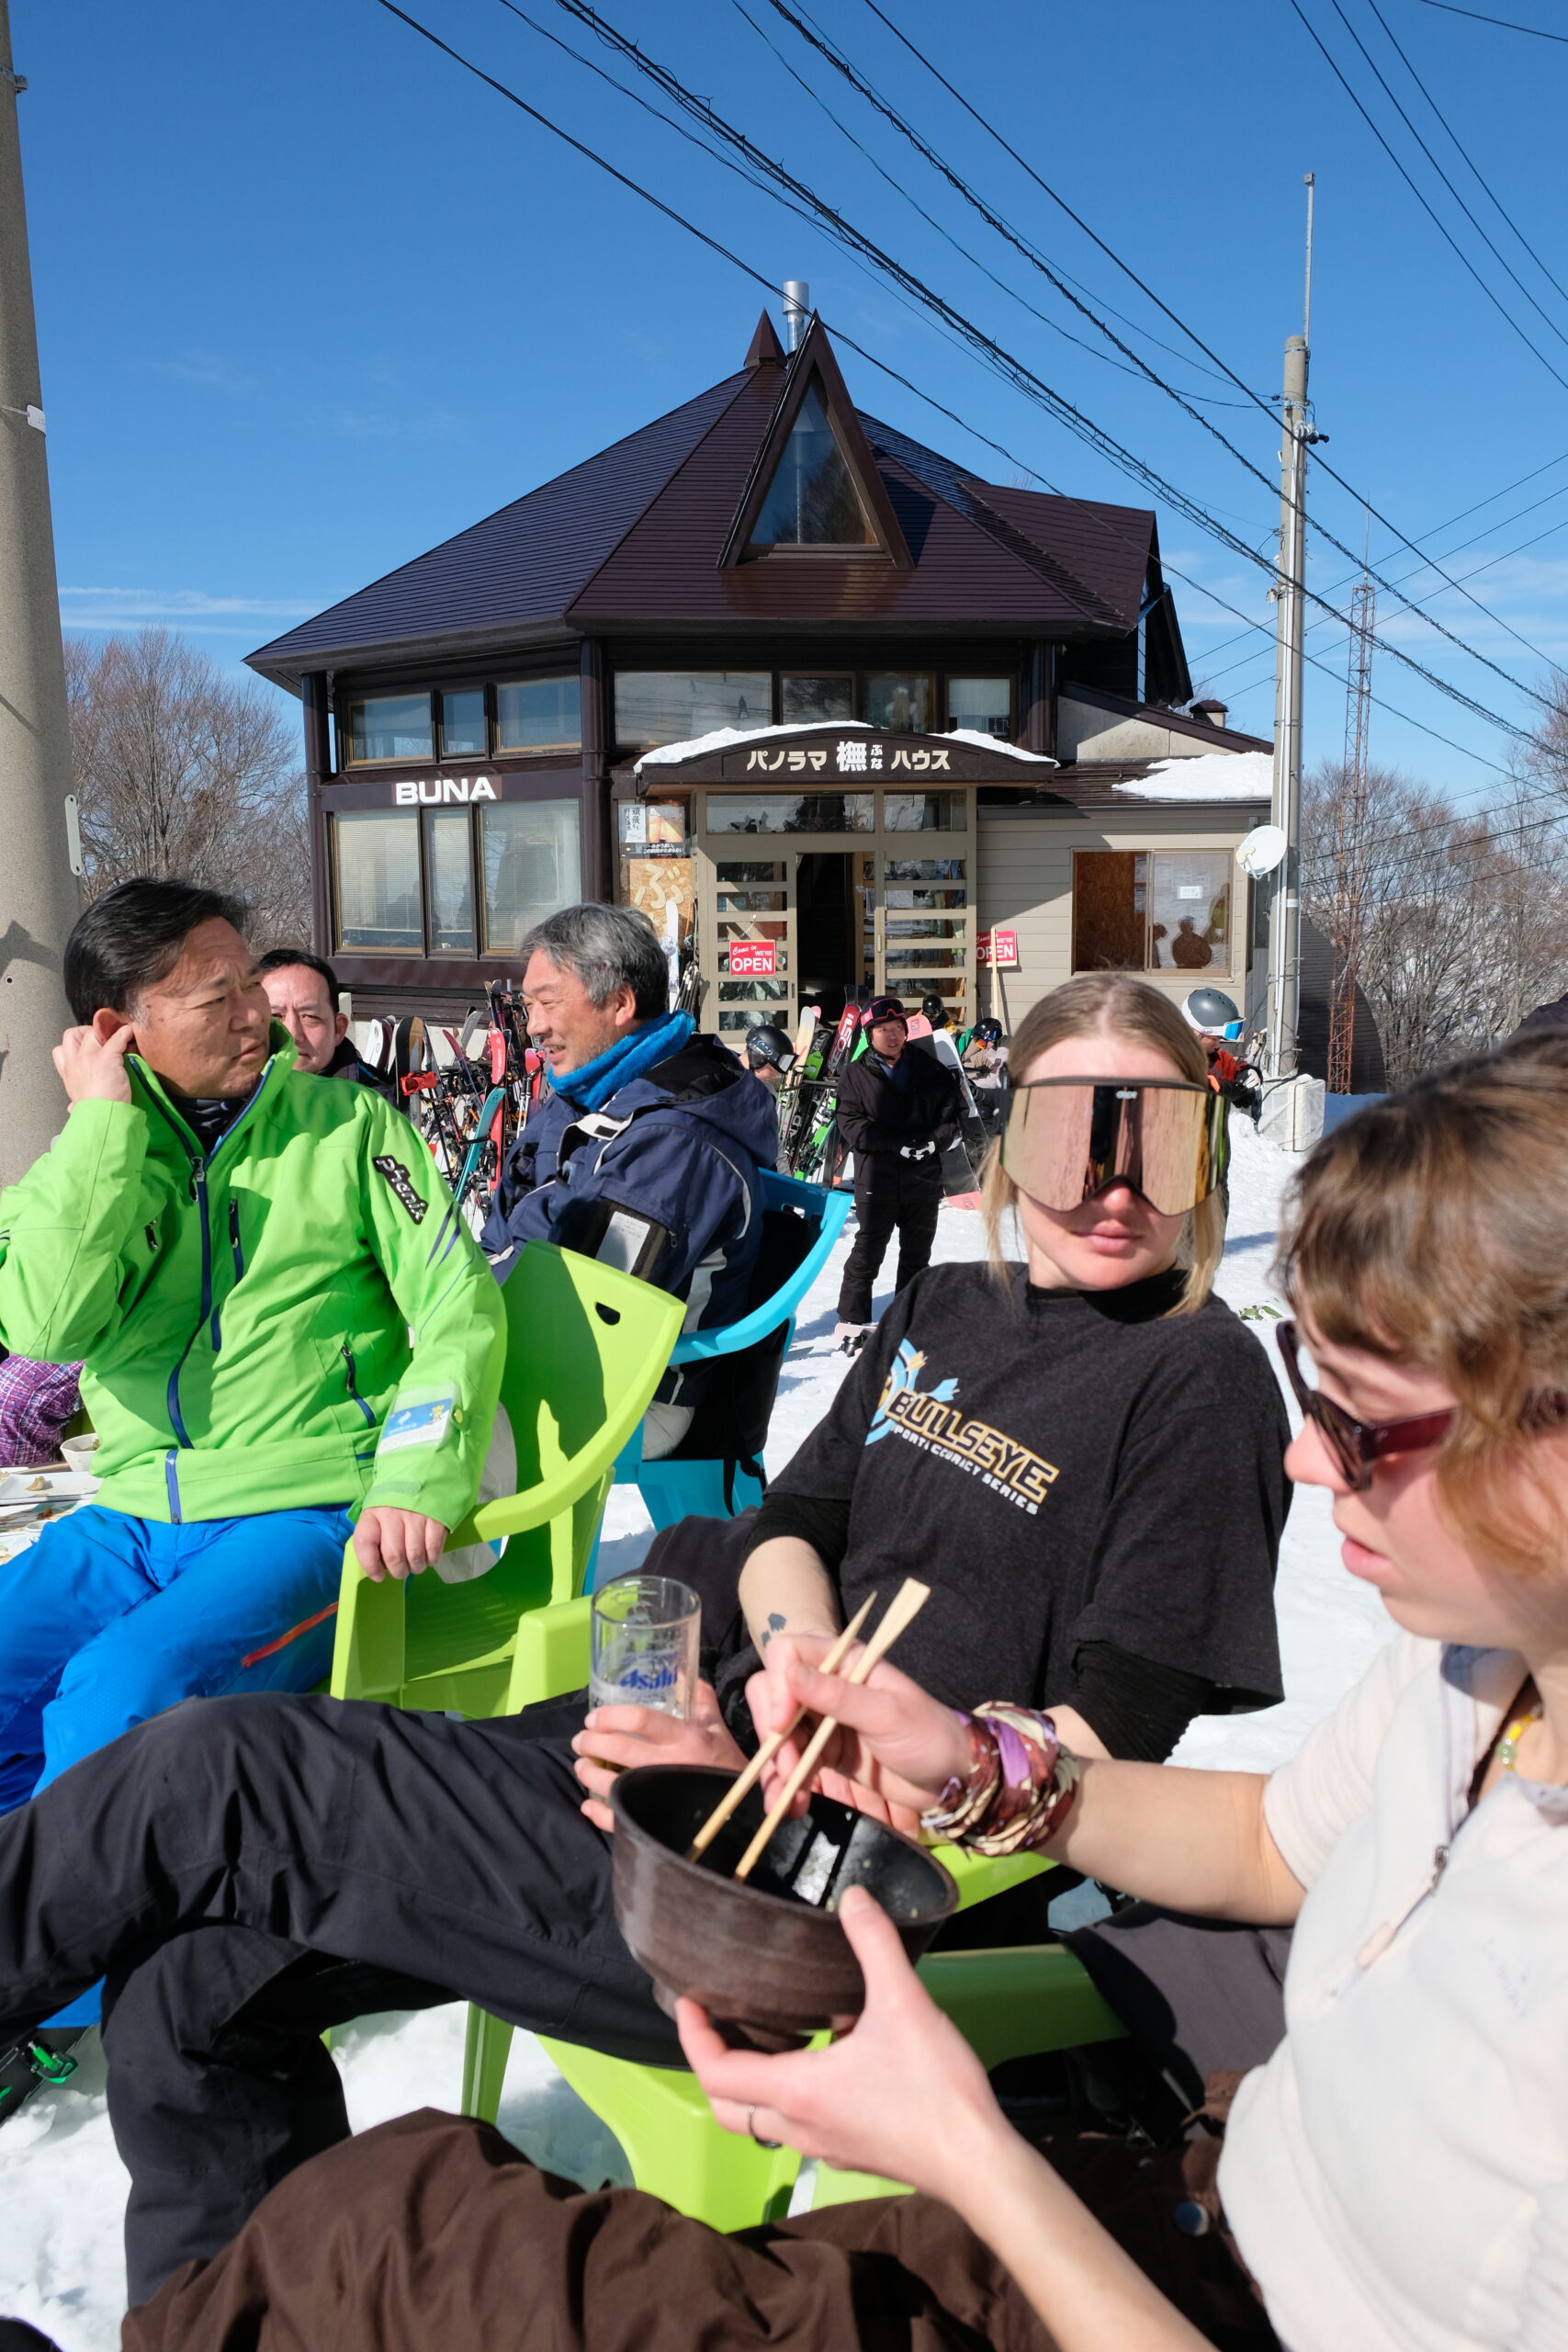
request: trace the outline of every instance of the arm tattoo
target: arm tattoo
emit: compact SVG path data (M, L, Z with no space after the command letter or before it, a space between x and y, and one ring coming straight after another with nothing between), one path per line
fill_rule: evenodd
M787 1623L784 1614L775 1611L770 1613L761 1640L760 1648L764 1651L773 1634L783 1630Z

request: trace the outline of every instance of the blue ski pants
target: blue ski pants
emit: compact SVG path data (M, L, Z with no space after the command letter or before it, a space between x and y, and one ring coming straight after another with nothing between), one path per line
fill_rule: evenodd
M308 1691L330 1668L343 1552L352 1523L344 1508L321 1507L171 1525L91 1505L45 1526L34 1544L0 1567L0 1814L11 1810L75 1761L187 1697L256 1690ZM87 2023L96 2016L96 1996L90 1994L51 2023Z

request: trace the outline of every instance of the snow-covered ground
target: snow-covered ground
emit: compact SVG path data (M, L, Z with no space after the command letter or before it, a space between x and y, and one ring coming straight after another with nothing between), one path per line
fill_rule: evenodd
M65 2352L114 2352L124 2300L120 2230L127 2182L107 2123L102 2063L95 2043L69 2091L42 2097L0 2133L0 2312L29 2319L53 2335ZM1392 1631L1373 1593L1343 1574L1325 1497L1303 1491L1292 1508L1280 1564L1279 1602L1287 1696L1281 1706L1252 1716L1200 1719L1177 1751L1179 1762L1269 1769L1292 1751L1304 1730L1334 1704ZM336 2038L352 2121L357 2129L423 2104L455 2107L460 2080L465 2009L456 2005L429 2012L364 2019ZM531 2036L516 2035L499 2120L503 2132L539 2163L587 2183L628 2177L618 2146L566 2086ZM1280 1305L1269 1277L1282 1193L1295 1164L1238 1121L1231 1192L1230 1235L1218 1288L1235 1309ZM783 1378L768 1450L769 1467L781 1468L822 1414L848 1363L831 1349L842 1245L806 1303ZM601 1574L620 1573L639 1562L650 1536L636 1489L617 1489L609 1506ZM968 1211L943 1210L936 1256L960 1261L984 1255L980 1218Z

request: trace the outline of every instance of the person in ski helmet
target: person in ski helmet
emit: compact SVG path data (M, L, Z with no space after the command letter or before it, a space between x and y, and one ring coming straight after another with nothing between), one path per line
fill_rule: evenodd
M929 990L921 998L920 1011L929 1023L933 1033L945 1029L949 1024L949 1009L940 991Z
M745 1040L745 1057L750 1070L775 1094L797 1059L794 1046L782 1030L772 1023L759 1022L748 1032Z
M1202 987L1190 991L1182 1005L1183 1017L1199 1036L1208 1057L1211 1087L1242 1107L1252 1108L1252 1090L1244 1084L1244 1073L1252 1067L1230 1047L1242 1042L1246 1024L1240 1010L1227 994L1213 987Z

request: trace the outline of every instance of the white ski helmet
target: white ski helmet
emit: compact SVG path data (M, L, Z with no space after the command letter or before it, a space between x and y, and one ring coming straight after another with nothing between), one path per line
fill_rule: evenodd
M1200 987L1190 991L1183 1001L1182 1013L1189 1025L1201 1035L1223 1037L1230 1041L1239 1040L1244 1033L1245 1023L1240 1010L1230 997L1216 988Z

